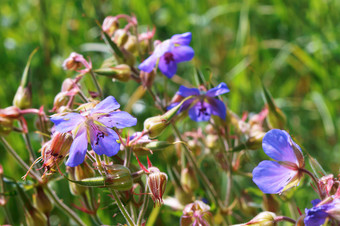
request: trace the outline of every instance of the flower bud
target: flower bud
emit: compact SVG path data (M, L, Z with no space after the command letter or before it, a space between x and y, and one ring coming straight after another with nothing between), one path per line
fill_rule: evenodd
M162 204L163 202L162 198L165 191L166 186L168 178L166 174L162 172L160 172L158 168L155 167L151 167L148 169L150 172L149 176L148 174L147 183L149 188L151 192L151 196L153 200L156 204Z
M257 130L259 131L252 131L250 132L250 136L246 142L246 147L251 150L256 150L261 149L262 145L262 140L264 136L267 133Z
M26 109L31 107L32 103L32 95L31 86L29 83L28 86L24 87L23 86L19 86L13 100L13 105L21 109Z
M25 217L27 225L30 226L43 225L47 225L47 218L39 211L35 208L32 208L25 213L26 217Z
M274 108L276 109L273 109L269 108L269 110L267 118L267 122L270 128L272 129L276 128L280 129L284 129L286 124L286 117L282 110L277 107Z
M276 217L275 213L270 212L266 211L267 212L262 212L256 216L250 221L245 225L260 226L274 226L278 224L275 221L275 217Z
M15 106L12 106L8 107L4 109L0 109L0 117L3 117L13 119L17 119L21 116L21 112L19 108Z
M72 52L68 58L64 60L63 65L64 70L73 70L75 71L79 70L83 65L86 69L83 72L87 71L93 68L91 62L87 62L83 55L79 54L75 52Z
M130 35L128 38L127 42L124 44L124 48L128 51L134 55L137 55L138 54L137 47L137 37L133 35Z
M74 87L75 83L75 81L73 79L69 78L68 78L64 80L62 84L61 91L61 92L65 92L69 91Z
M54 111L58 111L61 106L64 106L68 103L69 99L69 95L68 97L67 92L61 92L57 94L54 99L53 108L52 110Z
M104 20L102 26L102 30L110 36L112 36L114 33L119 27L119 23L117 18L112 16L107 16Z
M49 198L45 193L42 186L38 186L36 189L37 193L33 195L33 203L38 210L39 210L47 216L49 215L49 214L52 210L53 209L53 205L50 199Z
M149 137L152 139L158 136L163 132L170 122L170 121L176 114L182 105L185 101L191 98L191 97L187 98L186 98L179 104L162 115L156 116L149 118L144 121L144 130L149 132L148 133Z
M181 226L202 225L213 225L212 219L213 221L212 215L209 211L210 207L201 201L200 200L196 200L196 201L190 204L186 205L183 211L183 215L181 216L180 223Z
M175 198L183 205L190 203L193 201L193 196L192 192L189 193L183 190L183 188L179 186L175 186Z
M101 68L93 71L99 75L102 75L110 77L124 82L129 80L131 75L131 67L125 64L121 64L114 67L106 68Z
M13 120L8 118L2 117L0 117L0 136L5 136L9 134L13 129Z
M142 85L146 88L150 88L152 85L154 81L156 73L155 70L153 70L150 72L140 71L140 76Z
M181 172L181 177L180 181L183 188L187 193L190 193L196 190L199 186L198 180L196 175L191 167L186 167L188 168L184 168Z
M277 213L279 210L280 206L278 202L274 197L272 194L263 194L263 209L267 211L274 212L272 213Z
M41 150L41 154L44 162L43 166L45 169L44 176L46 172L48 174L55 172L55 167L60 164L65 157L69 151L70 148L73 141L72 135L69 133L63 133L55 132L52 137L50 141L46 142L43 146Z
M116 31L114 35L113 40L117 45L118 46L120 47L124 45L127 41L129 37L129 35L127 31L123 29L120 29L116 30Z
M69 188L71 193L76 196L76 195L80 195L86 192L87 188L83 186L81 186L71 181L75 180L75 167L67 167L67 171L70 179L69 184Z

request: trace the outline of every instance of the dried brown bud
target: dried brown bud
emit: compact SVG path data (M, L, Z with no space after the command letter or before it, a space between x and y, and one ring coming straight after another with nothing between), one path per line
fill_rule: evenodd
M165 191L166 186L168 178L166 174L162 172L160 172L158 168L154 167L150 167L148 170L150 171L150 174L148 176L147 182L149 189L150 189L153 201L157 204L162 204L163 201L162 198Z

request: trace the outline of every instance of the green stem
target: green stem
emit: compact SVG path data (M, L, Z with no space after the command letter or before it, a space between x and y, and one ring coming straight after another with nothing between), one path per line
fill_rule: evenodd
M94 203L90 202L89 202L88 198L85 192L84 194L83 192L82 197L82 198L87 209L88 209L94 212L93 214L90 214L90 216L93 221L96 225L103 225L103 224L99 218L97 214L97 212L95 208L95 206L91 205Z
M79 225L85 225L83 226L87 225L78 217L76 213L65 204L64 204L62 200L61 200L57 197L56 193L47 186L46 185L45 190L50 196L53 200L59 209L61 210L71 218Z
M201 179L203 184L205 187L209 192L212 200L223 210L224 208L222 201L217 198L218 196L216 191L213 186L208 179L204 174L199 168L196 162L187 146L183 143L182 143L186 155L190 163L191 163L195 170L198 174ZM180 133L177 128L173 123L172 125L174 130L178 138L183 142L184 142L182 138L181 137Z
M101 87L99 85L98 80L97 80L95 75L92 69L89 71L92 78L93 82L95 85L101 99L103 99L103 93Z
M132 151L130 147L125 147L125 155L124 166L129 167L131 159L131 153Z
M4 146L10 154L14 157L21 167L28 171L30 168L21 158L15 151L11 146L6 140L4 137L1 137L1 140ZM34 172L35 171L30 171L29 174L35 178L39 183L41 183L43 182L39 175Z
M146 184L144 194L142 207L141 207L139 215L137 221L137 225L140 226L144 216L145 211L148 206L149 200L149 195L147 194L148 188L148 187Z
M126 209L122 203L117 193L114 189L110 188L109 189L115 200L121 213L122 213L128 224L128 225L132 226L136 226L135 225L131 218Z

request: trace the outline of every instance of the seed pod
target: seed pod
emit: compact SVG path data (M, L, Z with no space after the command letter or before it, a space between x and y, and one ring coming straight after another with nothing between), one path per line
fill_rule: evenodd
M133 181L131 173L129 169L121 165L113 165L111 166L106 166L108 169L108 175L106 176L102 176L83 179L78 181L79 180L73 180L66 177L66 179L78 185L84 186L87 187L110 187L116 190L123 191L125 191L131 189L133 184Z
M26 87L20 86L19 87L14 97L13 101L13 105L21 109L26 109L31 107L32 105L32 93L31 86L29 83Z

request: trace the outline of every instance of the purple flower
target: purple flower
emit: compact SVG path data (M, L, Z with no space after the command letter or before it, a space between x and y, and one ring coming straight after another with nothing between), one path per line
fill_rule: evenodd
M262 192L271 194L280 193L294 186L298 185L303 173L302 170L304 167L304 159L300 147L294 142L286 131L281 130L277 129L273 129L266 133L263 139L262 144L263 149L265 153L276 161L262 161L253 171L253 180L256 185L260 188Z
M323 225L327 217L328 217L337 221L340 221L340 199L335 199L330 202L327 202L323 204L323 200L321 203L320 200L313 200L312 202L313 206L311 209L307 209L306 207L305 211L306 217L304 218L304 222L306 226L318 226Z
M113 111L121 107L114 97L110 96L98 104L93 109L79 113L58 114L51 117L51 121L55 124L55 129L59 132L63 133L72 131L74 140L71 146L68 160L66 165L73 167L81 164L84 160L87 148L89 142L95 152L100 155L104 154L110 157L118 153L120 145L117 141L119 138L116 132L110 128L115 127L119 129L136 125L137 121L136 119L126 112L120 111Z
M150 56L140 64L138 68L143 71L150 73L154 68L157 63L161 72L169 78L170 78L176 73L177 69L177 63L191 60L194 56L194 51L189 45L191 38L191 32L181 34L177 34L171 37L171 39L166 40L156 46L154 51L151 56Z
M184 102L182 106L179 110L178 113L182 112L189 109L189 116L192 120L197 121L207 121L210 119L211 115L215 115L219 117L225 121L226 115L226 108L224 103L220 100L214 97L229 92L228 86L224 83L220 83L217 87L211 89L206 92L200 90L196 88L188 88L182 85L176 94L184 98L191 96L195 97ZM180 101L171 104L168 108L172 108L178 105Z

